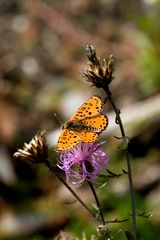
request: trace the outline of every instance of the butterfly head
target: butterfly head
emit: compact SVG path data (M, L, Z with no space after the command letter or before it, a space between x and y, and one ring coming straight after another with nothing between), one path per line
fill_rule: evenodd
M74 122L72 121L67 121L69 122L66 122L62 125L62 129L72 129L74 126Z

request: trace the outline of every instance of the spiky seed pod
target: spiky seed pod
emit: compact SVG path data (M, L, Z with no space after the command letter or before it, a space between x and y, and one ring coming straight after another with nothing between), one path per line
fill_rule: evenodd
M18 151L12 155L16 158L20 158L26 161L33 163L41 163L48 159L48 148L46 142L45 136L45 131L41 131L36 134L29 143L24 143L24 145L23 149L18 149Z

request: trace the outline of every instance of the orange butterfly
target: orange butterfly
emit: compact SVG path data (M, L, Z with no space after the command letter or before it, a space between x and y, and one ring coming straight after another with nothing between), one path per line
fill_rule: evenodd
M105 130L108 124L108 119L106 115L102 114L102 107L103 103L101 98L98 96L92 96L83 104L71 118L71 119L62 126L62 131L57 144L57 150L60 151L65 151L70 149L75 146L81 142L84 142L89 143L94 142L98 139L101 132Z

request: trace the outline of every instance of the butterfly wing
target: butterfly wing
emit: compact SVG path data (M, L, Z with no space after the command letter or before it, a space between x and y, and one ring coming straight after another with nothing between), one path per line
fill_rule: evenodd
M79 143L81 142L81 140L80 136L73 131L69 129L66 129L62 130L62 131L57 143L57 150L60 151L65 151L70 149L75 146Z
M71 118L70 121L74 121L83 119L83 118L92 116L100 113L102 109L102 99L98 96L93 96L91 97L83 104L81 106L77 111Z
M86 127L87 130L87 126L92 127L96 129L99 129L99 132L89 131L83 131L77 132L78 136L80 137L82 142L87 142L89 143L94 142L98 139L101 132L104 131L108 124L108 119L104 114L100 114L97 116L92 117L88 118L85 118L82 122Z
M82 132L77 132L77 134L80 138L80 141L83 142L89 143L94 142L99 138L99 134L95 132L91 132L81 131Z
M99 134L106 129L106 128L108 124L108 120L107 116L103 114L99 114L99 115L88 118L86 118L83 120L82 121L83 124L87 127L87 126L91 126L91 127L99 129L99 133L98 131Z

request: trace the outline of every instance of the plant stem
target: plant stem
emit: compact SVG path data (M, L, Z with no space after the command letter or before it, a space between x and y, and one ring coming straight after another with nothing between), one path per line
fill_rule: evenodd
M134 239L135 240L137 240L136 233L136 214L135 203L135 199L133 187L132 174L131 166L129 153L128 150L128 144L126 144L125 152L126 156L127 163L128 175L129 184L130 192L131 205L132 213L132 232ZM120 111L119 110L116 106L112 98L111 93L108 87L107 87L104 89L107 95L107 97L113 108L115 112L116 116L116 118L118 122L122 136L124 140L125 141L127 137L126 136L125 132L120 115Z
M91 214L94 219L96 219L96 215L92 213L92 212L88 207L82 200L75 192L66 182L57 172L58 172L56 167L52 166L48 160L45 160L44 162L45 164L51 172L51 173L57 177L65 186L72 194L77 200L78 201L79 201L86 210Z
M104 219L103 213L101 208L99 200L95 190L91 182L89 181L87 181L89 186L90 187L96 202L100 215L100 219L102 224L104 225L106 223Z

